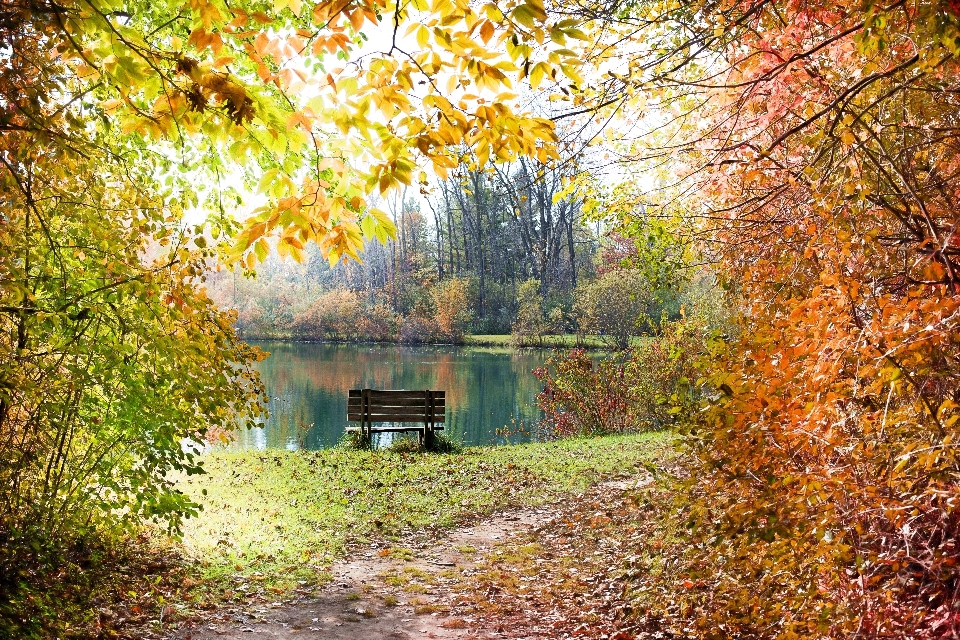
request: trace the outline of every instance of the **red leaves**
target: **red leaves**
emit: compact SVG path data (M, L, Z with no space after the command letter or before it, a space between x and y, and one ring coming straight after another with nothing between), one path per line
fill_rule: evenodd
M631 351L594 360L583 349L575 349L564 355L556 354L543 366L532 371L545 386L536 401L545 414L541 426L548 437L609 434L660 428L672 422L680 407L692 398L688 380L696 378L692 362L702 349L702 327L688 321L663 326L661 336L650 339Z
M927 21L936 7L924 6L909 20L898 10L883 10L878 33L826 40L862 18L805 2L803 10L786 3L782 26L769 25L740 42L750 54L777 51L784 61L802 55L817 62L802 65L806 74L773 73L770 60L737 64L738 81L752 82L756 93L737 104L744 118L722 135L768 150L744 159L740 148L715 174L706 198L728 214L712 226L727 280L736 283L745 306L739 334L715 363L712 385L722 391L698 416L695 446L704 462L692 524L714 536L712 546L692 551L685 581L675 585L679 600L705 625L724 623L745 633L936 637L960 604L960 555L951 541L960 538L960 504L948 499L960 485L960 462L954 450L960 397L960 301L952 242L960 223L955 205L960 147L928 132L955 128L956 107L946 93L958 70L953 64L936 67L922 92L916 82L914 54L895 43L909 33L936 49L941 46ZM700 580L715 581L712 601L703 603L697 593ZM872 78L851 94L852 78ZM816 20L817 31L796 26ZM882 48L870 39L890 37Z

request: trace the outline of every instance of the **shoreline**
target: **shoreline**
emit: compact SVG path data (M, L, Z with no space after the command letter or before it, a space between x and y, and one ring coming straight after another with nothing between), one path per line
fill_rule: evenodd
M578 345L576 334L564 334L544 336L543 343L539 345L514 346L511 334L489 334L465 335L462 342L421 342L413 343L397 341L353 340L341 340L321 339L299 336L246 336L239 333L238 338L247 342L270 342L316 344L373 345L412 347L437 346L458 347L499 347L517 351L528 350L583 349L587 351L612 351L611 347L603 343L599 336L586 336L584 344ZM644 337L636 337L635 341L645 339Z

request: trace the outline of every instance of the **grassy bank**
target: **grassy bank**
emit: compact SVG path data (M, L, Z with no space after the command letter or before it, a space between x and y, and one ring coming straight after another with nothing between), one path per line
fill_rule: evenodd
M478 334L464 336L464 344L470 346L489 346L512 347L512 336L508 334ZM543 337L542 348L574 348L578 346L576 334L563 334L561 335L547 335ZM581 347L588 349L609 349L610 345L599 336L585 336ZM647 338L641 337L635 337L630 341L636 345Z
M201 516L186 523L184 543L187 553L201 564L203 581L214 591L229 596L230 584L242 584L246 592L282 592L300 583L314 584L325 580L330 563L352 544L375 539L392 539L411 529L449 526L506 506L537 505L579 492L603 478L630 475L672 451L670 434L648 434L501 447L476 447L457 454L404 454L387 451L328 450L307 452L264 451L210 454L206 461L207 475L180 480L179 487L204 506Z
M270 336L249 334L245 336L246 340L255 342L259 341L296 342L313 342L335 344L405 344L398 341L374 342L358 340L317 340L309 339L293 334L271 335ZM469 334L463 336L462 345L469 346L501 347L513 349L512 335L508 334ZM541 348L574 348L578 346L576 334L544 335ZM599 336L584 336L583 342L580 346L587 349L609 349L610 345ZM636 344L647 338L641 337L633 337L631 343ZM415 346L435 344L445 345L454 343L433 343L427 342Z

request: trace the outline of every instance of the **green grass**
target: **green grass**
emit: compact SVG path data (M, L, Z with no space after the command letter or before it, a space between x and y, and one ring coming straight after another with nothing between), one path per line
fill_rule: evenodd
M464 336L464 343L469 346L512 347L511 334L479 334ZM544 335L542 348L573 348L577 346L577 336L574 334ZM609 349L610 345L598 336L585 336L583 346L588 349ZM644 337L634 337L631 342L636 344L645 339Z
M300 584L318 584L328 579L329 564L353 543L393 539L404 531L429 527L448 527L503 507L542 504L582 490L604 478L628 475L673 449L670 434L644 434L499 447L476 447L452 454L418 454L338 449L300 452L279 451L217 452L205 457L206 475L180 479L178 487L204 506L200 516L185 523L183 543L188 555L197 562L212 597L220 597L241 581L268 595L286 591Z

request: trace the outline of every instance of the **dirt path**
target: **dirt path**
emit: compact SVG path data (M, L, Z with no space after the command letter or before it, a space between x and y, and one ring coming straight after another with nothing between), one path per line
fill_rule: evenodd
M380 638L417 638L482 639L515 637L495 621L469 613L472 609L462 603L457 591L465 579L478 572L483 561L494 547L511 542L550 522L559 513L555 506L499 513L472 524L432 537L421 532L392 546L377 543L332 566L333 581L312 593L279 603L243 606L214 612L205 620L181 629L171 636L172 640L225 640L327 638L350 640L372 640ZM604 483L603 488L620 493L647 483L652 479L644 477L633 480Z

